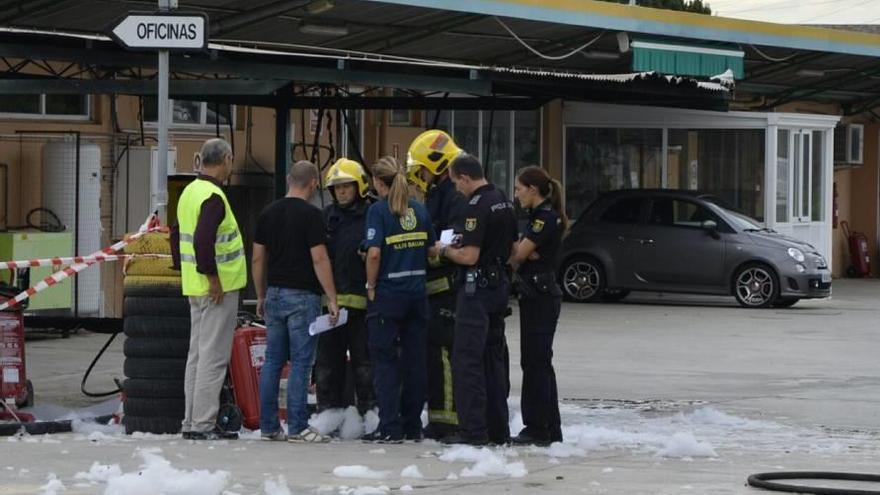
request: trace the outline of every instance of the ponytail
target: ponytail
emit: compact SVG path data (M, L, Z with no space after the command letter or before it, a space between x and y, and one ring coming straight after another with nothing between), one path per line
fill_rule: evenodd
M534 186L542 197L549 199L551 206L560 217L563 236L567 233L569 225L569 221L565 211L564 189L558 180L552 178L546 170L538 166L529 166L520 170L517 176L517 181L526 186Z
M406 177L406 170L396 159L390 156L383 157L372 167L373 175L378 178L389 187L389 191L387 199L391 212L399 217L405 216L409 207L409 189Z
M549 197L552 207L560 217L562 230L566 234L569 227L569 220L566 213L565 206L564 190L561 184L558 180L551 178L549 183L550 193Z
M405 216L409 207L409 189L405 174L400 172L394 175L388 196L389 207L392 212L399 217Z

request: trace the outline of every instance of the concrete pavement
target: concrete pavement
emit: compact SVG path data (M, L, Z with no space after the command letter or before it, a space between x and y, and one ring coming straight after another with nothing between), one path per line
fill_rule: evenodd
M731 299L650 294L634 296L619 304L565 305L557 335L555 361L563 405L566 444L555 449L495 449L488 453L452 452L434 443L380 446L346 442L317 446L267 444L252 440L213 444L198 444L167 437L125 437L113 428L80 428L77 433L44 438L0 439L0 493L38 493L52 472L70 493L110 493L110 484L75 479L95 462L118 465L121 472L157 472L144 461L142 449L158 448L183 480L196 470L229 471L224 489L232 493L282 493L265 484L282 474L293 493L383 493L400 491L474 493L488 489L507 492L612 493L760 493L743 485L748 474L762 470L832 470L872 472L880 459L880 382L877 370L880 281L836 281L833 299L805 302L786 310L744 310ZM79 408L95 402L78 394L80 375L106 336L82 334L68 339L30 340L27 345L29 368L39 403ZM121 375L121 342L115 343L96 370L90 389L112 387L111 377ZM513 396L520 391L517 315L508 320ZM375 471L389 471L383 479L350 479L334 475L335 466L364 465ZM425 478L410 479L400 476L402 468L416 464ZM529 474L514 478L520 461ZM465 477L486 468L491 476ZM470 455L475 458L466 462L448 460Z

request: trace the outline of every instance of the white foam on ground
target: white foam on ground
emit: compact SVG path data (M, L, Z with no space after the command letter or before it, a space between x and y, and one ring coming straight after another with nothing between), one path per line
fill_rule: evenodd
M293 495L287 483L286 479L283 475L279 475L276 479L268 479L264 481L264 489L265 495Z
M458 445L445 450L439 457L442 462L460 462L473 463L470 467L463 468L460 474L464 477L478 477L501 476L520 478L526 475L527 471L523 462L508 462L503 452L497 452L485 447L478 449L472 446Z
M317 414L313 414L309 420L309 425L324 435L328 435L337 430L342 424L344 420L344 409L327 409Z
M230 480L230 474L225 471L194 470L188 471L174 468L169 461L160 455L161 450L156 448L138 450L138 454L144 460L139 470L123 474L117 466L103 467L113 473L106 476L106 484L105 495L153 495L159 493L166 495L186 495L196 493L203 495L220 495ZM82 473L83 479L92 476L99 478L105 470L101 467L96 468L94 463L88 473Z
M391 491L389 486L384 485L379 486L365 486L353 487L341 486L338 493L341 495L383 495L387 494Z
M57 495L66 490L65 486L57 477L54 473L50 473L47 477L47 481L45 485L40 486L40 495Z
M410 465L401 470L400 477L403 478L422 479L424 478L417 465Z
M87 481L91 483L107 483L112 478L118 477L122 475L122 470L118 464L110 465L103 465L96 461L93 463L88 472L77 472L74 476L74 480L80 480Z
M364 421L365 433L368 434L372 433L377 430L380 422L378 414L376 409L372 409L374 410L367 411L364 417Z
M344 412L343 420L342 424L339 428L339 437L344 440L352 440L361 438L364 434L364 420L360 415L356 407L350 405Z
M333 469L333 475L340 478L380 479L386 479L390 473L389 471L376 471L362 465L348 465L346 466L338 466Z

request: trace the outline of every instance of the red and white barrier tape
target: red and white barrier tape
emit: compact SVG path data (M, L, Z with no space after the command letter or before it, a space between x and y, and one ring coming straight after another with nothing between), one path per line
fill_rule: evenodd
M38 283L15 296L0 305L0 311L16 306L28 298L53 286L83 270L103 260L98 258L112 255L126 246L138 240L145 234L161 230L157 214L152 214L146 220L137 233L123 240L83 258L82 262L77 262L47 277Z
M0 262L0 270L8 269L42 267L66 265L70 264L112 261L116 261L140 258L170 258L172 255L158 254L115 255L109 255L104 254L100 255L71 257L60 257L18 261Z

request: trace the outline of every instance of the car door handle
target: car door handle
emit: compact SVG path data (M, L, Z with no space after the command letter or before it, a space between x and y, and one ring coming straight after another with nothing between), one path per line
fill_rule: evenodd
M653 245L655 241L652 239L636 239L636 241L640 243L642 245Z

